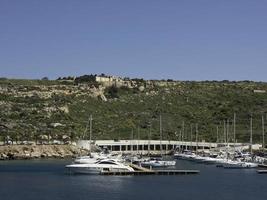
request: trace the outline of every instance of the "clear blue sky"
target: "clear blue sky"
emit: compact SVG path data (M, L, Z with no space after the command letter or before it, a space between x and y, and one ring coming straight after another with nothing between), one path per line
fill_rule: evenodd
M0 77L19 78L41 78L46 76L52 79L61 76L102 73L121 76L142 77L150 79L203 80L248 80L267 81L267 0L0 0Z

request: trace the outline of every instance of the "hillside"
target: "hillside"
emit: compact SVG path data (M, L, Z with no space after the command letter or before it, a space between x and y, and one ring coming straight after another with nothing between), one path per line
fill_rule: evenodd
M266 119L267 107L267 83L245 81L239 82L219 81L205 81L201 82L187 81L146 81L142 79L131 79L127 78L120 80L102 81L89 80L78 77L75 81L67 78L58 80L14 80L2 78L0 82L0 121L1 141L8 137L14 140L33 140L43 135L48 135L53 139L59 139L65 135L69 136L74 140L80 138L88 138L88 132L86 128L90 114L93 114L93 139L130 139L132 129L135 138L147 139L151 123L152 139L159 139L159 114L162 116L163 139L175 139L179 137L183 129L182 125L184 120L184 130L183 139L190 140L190 128L192 124L193 133L192 140L195 136L195 124L198 123L199 135L199 140L216 141L217 133L217 125L219 132L219 140L223 142L223 121L229 119L229 140L233 140L233 117L236 112L236 137L238 141L249 142L249 133L250 115L253 115L253 141L261 141L261 115Z

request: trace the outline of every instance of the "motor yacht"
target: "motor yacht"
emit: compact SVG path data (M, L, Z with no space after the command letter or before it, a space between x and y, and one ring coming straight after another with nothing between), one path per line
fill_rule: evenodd
M91 174L99 174L102 172L130 172L135 170L131 167L116 160L112 159L101 159L103 160L99 160L93 163L79 164L74 164L66 165L66 168L70 170L70 171L74 173Z
M164 167L175 166L176 162L175 160L169 161L171 160L163 160L154 158L150 158L150 159L142 161L141 164L142 166L147 167Z
M121 162L123 161L121 154L117 155L108 154L104 153L100 152L102 153L91 153L90 156L85 156L79 157L74 160L74 163L79 164L91 164L104 159L114 159Z
M225 169L235 169L250 168L254 168L258 167L258 164L256 163L248 162L236 161L228 160L228 162L224 163L223 166Z

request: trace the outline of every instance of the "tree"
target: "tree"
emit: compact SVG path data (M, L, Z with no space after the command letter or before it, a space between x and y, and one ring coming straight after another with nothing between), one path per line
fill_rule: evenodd
M48 77L44 77L40 80L49 80L49 78Z

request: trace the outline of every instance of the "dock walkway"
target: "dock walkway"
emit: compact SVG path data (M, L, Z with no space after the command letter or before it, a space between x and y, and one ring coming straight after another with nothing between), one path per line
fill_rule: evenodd
M263 174L267 174L267 170L257 170L258 173Z
M199 170L154 170L146 168L133 164L129 164L129 166L133 168L136 171L120 172L113 172L105 171L101 172L101 175L181 175L194 174L198 174L199 172Z
M265 164L259 164L258 167L265 168L267 168L267 165Z
M101 175L133 175L181 175L198 174L199 172L199 170L152 170L148 171L141 171L123 172L101 172Z
M153 171L153 170L146 168L145 168L141 166L130 163L129 166L131 167L136 171L140 171L149 172Z

